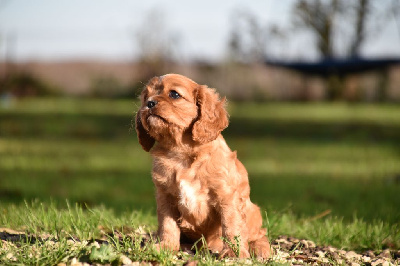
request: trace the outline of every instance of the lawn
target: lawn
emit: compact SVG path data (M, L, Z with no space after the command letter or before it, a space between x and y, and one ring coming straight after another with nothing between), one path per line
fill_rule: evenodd
M369 249L383 249L389 240L390 245L399 248L400 194L400 106L392 104L299 103L229 103L230 125L223 133L230 147L238 152L238 156L248 170L251 186L251 199L262 207L269 219L265 219L272 237L282 234L294 234L300 237L308 237L322 244L340 245L345 248ZM63 98L42 98L17 101L7 107L0 107L0 225L23 230L41 227L40 232L56 230L54 226L44 226L45 217L36 224L23 215L30 209L38 211L42 203L48 208L62 211L66 209L66 199L74 206L94 212L104 211L111 226L137 226L142 222L152 229L156 227L154 193L150 175L151 157L140 148L131 122L139 103L133 100L110 100ZM352 240L344 240L351 235L343 236L318 232L316 225L320 228L343 226L341 233L347 232L345 228L358 228L365 233L358 233L371 240L365 242L356 237ZM134 213L145 219L128 222ZM368 232L379 227L382 234L378 236ZM319 224L308 222L317 220ZM321 212L327 215L320 217Z

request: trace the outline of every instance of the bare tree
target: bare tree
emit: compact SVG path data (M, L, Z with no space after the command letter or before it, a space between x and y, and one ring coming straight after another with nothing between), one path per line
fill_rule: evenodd
M298 0L293 9L294 21L295 25L303 28L312 33L316 40L316 47L322 57L327 58L336 57L342 54L353 57L359 56L363 45L372 36L378 36L380 31L392 17L392 14L395 18L399 15L398 0L392 0L391 4L388 0L325 0ZM335 46L335 42L343 31L348 34L341 41L342 48L344 52L341 53L338 46Z
M2 9L6 4L7 4L8 0L0 0L0 14ZM1 49L2 41L3 41L1 37L2 37L0 34L0 47Z
M229 52L232 60L247 63L259 62L265 59L267 43L269 33L269 29L260 24L256 16L247 10L237 10L233 12L231 20L231 28L229 40Z
M392 0L390 7L391 13L395 21L398 33L398 37L400 37L400 1L396 0Z
M135 36L135 40L139 53L139 61L141 65L140 70L142 79L147 79L155 75L165 72L169 65L177 60L177 56L175 52L179 39L176 34L174 34L168 29L166 21L165 15L160 9L152 9L145 17L141 25L137 30Z
M5 81L4 80L6 79L11 68L10 65L11 63L9 62L11 58L10 53L10 49L14 47L15 45L15 36L13 35L8 35L11 36L6 39L5 38L2 34L2 32L0 32L0 52L3 48L4 50L3 45L5 48L5 53L4 66L3 77L0 77L3 81L0 81L0 83ZM2 10L9 2L9 0L0 0L0 15ZM0 66L1 68L2 59L0 55ZM0 84L0 87L4 85Z
M141 61L161 61L172 60L174 57L173 52L173 48L175 40L172 34L168 30L166 25L167 25L164 13L157 9L155 9L150 11L144 19L140 27L136 33L136 42L139 49L139 57Z
M334 53L333 41L334 39L334 26L335 18L343 9L343 2L339 0L321 1L323 0L299 0L294 8L295 23L300 26L312 32L316 40L317 49L321 55L326 58L333 57Z
M368 18L368 16L371 10L370 9L370 1L368 0L359 0L357 5L355 8L356 17L354 35L353 34L353 39L350 44L350 50L349 52L351 56L359 56L361 46L364 42L366 38L366 22Z

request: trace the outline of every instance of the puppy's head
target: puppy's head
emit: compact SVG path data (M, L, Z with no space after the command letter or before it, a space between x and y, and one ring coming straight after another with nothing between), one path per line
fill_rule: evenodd
M202 144L209 142L217 138L221 131L228 126L228 115L225 109L225 98L220 100L218 95L214 90L203 85L199 85L190 79L184 76L176 74L169 74L159 77L155 77L151 79L145 87L140 96L141 102L141 106L136 115L136 129L140 143L145 151L149 151L156 141L161 142L168 141L172 138L181 138L184 132L190 132L192 141Z

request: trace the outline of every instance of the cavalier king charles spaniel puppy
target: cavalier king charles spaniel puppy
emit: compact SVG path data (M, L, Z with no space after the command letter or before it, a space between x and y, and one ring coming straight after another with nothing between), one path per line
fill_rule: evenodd
M259 207L250 201L250 190L247 171L243 165L237 158L236 152L232 152L220 132L228 126L228 114L225 108L225 98L221 99L214 89L199 84L184 76L176 74L168 74L163 76L153 78L148 82L140 96L141 106L136 115L135 125L139 141L144 150L150 152L153 158L152 177L156 191L159 242L156 249L179 250L181 239L191 240L192 244L204 236L206 248L222 256L247 258L253 255L259 258L269 258L271 251L266 233L266 229L262 228L262 218Z

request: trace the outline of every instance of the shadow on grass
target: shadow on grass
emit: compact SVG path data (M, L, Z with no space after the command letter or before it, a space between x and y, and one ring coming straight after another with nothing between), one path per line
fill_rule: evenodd
M73 173L65 175L52 171L13 170L9 171L3 171L0 180L0 203L20 203L37 199L43 202L49 202L52 200L63 202L67 199L72 202L76 202L84 206L92 207L102 205L113 208L117 212L123 212L129 210L145 210L155 209L155 196L149 168L149 172L112 171L77 171Z
M255 138L271 138L300 141L323 142L347 141L358 142L369 142L390 143L400 147L400 125L381 125L376 123L360 122L329 122L308 120L294 121L285 121L270 119L254 119L232 118L229 127L224 131L224 135L232 137Z
M393 225L400 220L400 212L398 206L400 206L400 199L398 196L400 192L400 184L389 184L382 180L358 180L322 178L318 176L301 176L297 175L289 176L271 176L267 177L263 176L250 174L251 196L252 200L268 211L268 209L279 210L285 209L289 207L295 215L310 217L327 210L332 210L330 215L344 218L349 221L354 217L354 215L367 221L382 220Z
M131 137L136 134L132 122L133 116L121 115L87 114L52 114L42 113L38 114L24 113L2 113L0 116L0 136L6 137L9 136L21 138L50 138L55 139L62 138L85 139L103 139L126 138Z
M400 125L380 124L375 122L361 121L363 122L349 121L328 122L311 120L287 120L283 121L278 119L231 118L229 127L223 132L224 136L230 137L251 138L270 138L297 140L299 141L306 140L318 142L324 141L329 142L344 140L367 142L374 142L391 143L396 146L400 147ZM47 114L43 113L39 114L21 113L2 113L0 116L1 121L0 126L0 136L26 137L55 138L76 138L80 139L93 138L103 139L124 138L129 138L136 134L132 122L133 116L123 115L85 114Z

